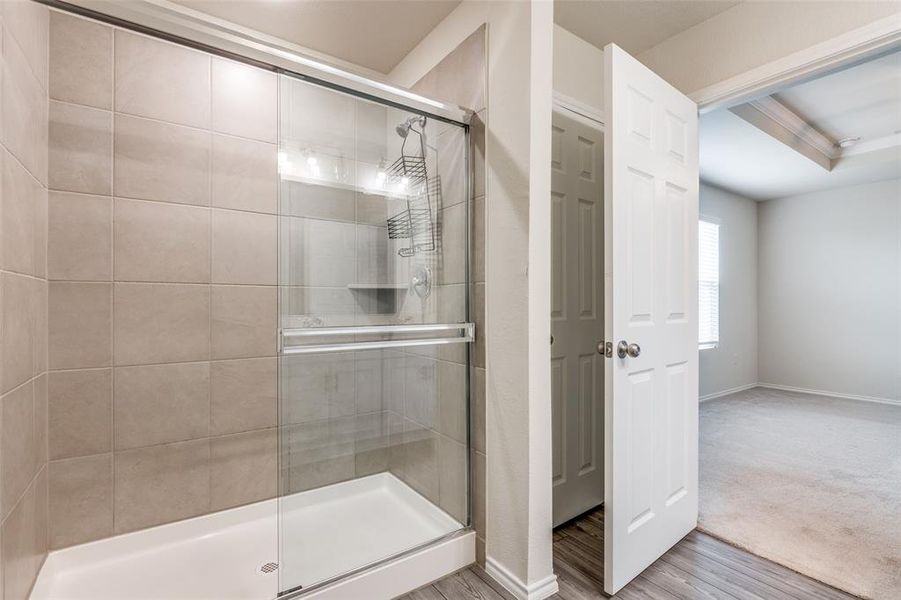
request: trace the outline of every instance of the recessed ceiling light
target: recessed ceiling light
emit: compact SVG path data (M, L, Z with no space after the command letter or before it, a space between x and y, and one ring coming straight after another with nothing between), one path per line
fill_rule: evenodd
M849 137L843 138L837 141L836 145L841 148L848 148L854 145L859 142L861 138L859 137Z

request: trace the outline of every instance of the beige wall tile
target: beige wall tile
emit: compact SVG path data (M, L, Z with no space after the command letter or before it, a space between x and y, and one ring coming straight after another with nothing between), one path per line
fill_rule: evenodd
M42 470L39 476L33 479L29 488L2 525L2 557L4 598L8 600L27 600L38 571L42 564L47 550L48 529L47 498L47 481L46 470Z
M208 360L210 349L210 291L208 286L199 285L155 284L139 284L117 283L114 290L115 323L114 330L115 364L120 365L129 365Z
M440 211L438 228L440 245L442 255L438 278L438 282L442 284L464 283L467 256L466 251L466 242L467 208L465 202Z
M277 76L273 73L229 60L213 57L212 62L212 127L215 131L273 143L277 141L278 95Z
M108 109L112 108L112 27L97 22L56 11L51 11L50 19L49 70L49 92L52 99Z
M212 287L212 355L214 359L274 356L276 352L277 306L277 288L273 286L262 287L254 286L221 286L217 285Z
M471 465L472 473L471 477L472 485L472 525L476 532L478 537L485 539L486 531L486 455L480 452L473 451L471 454Z
M240 432L276 426L277 422L278 382L277 377L277 359L273 357L252 359L220 361L212 362L210 366L211 388L211 417L210 434L215 435Z
M51 192L49 196L48 243L48 275L50 279L107 281L111 280L112 262L111 240L112 220L112 200L108 197L56 192Z
M408 484L432 502L437 504L439 500L438 445L440 436L432 430L425 428L414 422L407 420L404 425L404 442L406 454L406 460L404 470L405 479Z
M2 217L0 224L0 241L2 241L2 261L3 269L31 275L35 273L36 223L36 212L43 190L41 185L14 157L4 150L0 150L3 164L2 175L2 194L0 198Z
M34 353L33 374L38 375L46 371L49 366L49 287L48 281L41 279L31 279L31 303L34 310L32 323L33 327Z
M48 214L49 210L48 201L48 191L43 185L38 188L37 200L35 205L34 222L35 229L34 238L34 276L46 279L47 275L48 231Z
M66 103L51 101L49 109L49 185L51 189L102 195L111 194L112 136L112 112Z
M278 482L277 467L278 450L277 429L269 429L224 436L211 439L211 491L211 510L219 510L271 498L276 495Z
M474 366L484 368L485 364L485 287L485 283L477 283L470 286L471 302L470 306L471 314L477 332L482 332L481 336L477 334L471 350L471 364Z
M209 206L210 186L210 134L205 131L117 114L115 118L114 163L115 167L114 192L115 196Z
M198 127L208 127L210 122L210 57L206 54L167 42L120 30L115 30L115 111Z
M210 368L207 362L126 367L116 367L114 389L115 446L117 450L207 437L209 433L210 411Z
M112 454L102 454L61 461L54 461L49 464L50 549L56 549L103 538L113 534Z
M446 208L463 202L468 198L469 190L466 169L466 138L465 131L460 127L447 127L437 135L437 149L436 172L440 179L440 208Z
M0 92L0 124L2 128L4 145L12 154L16 156L33 176L43 183L47 183L47 136L48 104L46 91L35 77L18 45L4 40L4 49L2 65L2 88Z
M34 408L34 383L30 381L2 397L2 414L0 422L0 486L2 493L0 500L3 516L8 515L39 469L38 454L35 437Z
M465 445L444 436L440 436L439 443L439 505L459 522L465 524L467 516L467 468L467 449Z
M51 460L103 453L111 451L112 409L112 369L92 369L53 372L49 373L49 416L48 420L50 455Z
M27 277L3 271L0 275L0 327L3 339L0 349L0 376L2 376L2 392L9 391L32 377L34 372L34 329L35 308L33 302L33 280Z
M210 500L210 445L208 439L132 449L115 454L114 489L114 528L116 533L121 533L199 515L208 512Z
M273 214L278 213L277 145L223 135L212 134L212 205L217 207L268 213Z
M49 10L44 6L31 2L6 2L4 8L3 15L4 27L11 36L12 40L6 40L7 46L13 39L22 52L31 72L38 81L43 89L47 90L47 69L49 41Z
M438 387L438 428L439 432L461 443L466 443L468 426L467 419L467 405L466 388L468 373L468 366L461 364L439 361L437 365Z
M485 368L470 367L471 379L470 395L471 415L471 442L473 449L483 453L485 452L486 433L485 426L486 418L485 391Z
M207 208L116 198L115 203L114 229L115 281L172 282L200 283L210 282L210 214Z
M485 196L474 198L472 206L471 242L470 265L470 278L471 282L485 282Z
M36 451L36 459L39 466L44 464L48 461L49 455L48 439L49 435L48 426L48 415L49 411L48 402L48 382L49 378L48 373L45 372L34 379L34 435Z
M70 369L109 366L111 359L110 331L112 318L110 292L110 283L97 283L51 282L49 289L49 345L50 367L54 369Z
M485 145L486 141L485 134L488 116L488 109L485 109L474 115L471 121L470 133L472 169L471 175L473 178L473 197L485 196Z
M212 278L214 283L228 283L270 285L277 285L277 216L214 209L212 217L212 251L213 255Z

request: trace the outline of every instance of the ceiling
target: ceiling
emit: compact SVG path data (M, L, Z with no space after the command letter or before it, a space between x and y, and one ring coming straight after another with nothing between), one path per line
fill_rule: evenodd
M719 14L740 3L727 0L643 0L639 1L607 0L556 0L554 4L554 20L560 26L602 50L609 43L615 43L631 54L636 55L671 37Z
M901 177L901 51L893 53L784 90L771 97L797 116L799 120L830 144L846 137L861 137L860 143L845 150L832 146L831 171L803 155L790 137L780 139L732 111L724 109L702 115L700 122L700 172L702 181L756 200L765 200L838 187Z
M421 1L399 0L234 0L225 1L205 0L172 0L176 3L288 41L386 75L441 21L459 4L461 0L435 0Z
M773 96L795 112L804 116L812 126L834 140L857 136L862 138L862 142L870 141L894 133L901 133L901 52L895 52L882 57L782 91Z

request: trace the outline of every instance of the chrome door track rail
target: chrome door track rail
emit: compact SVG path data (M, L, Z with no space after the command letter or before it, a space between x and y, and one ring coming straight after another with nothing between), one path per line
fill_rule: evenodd
M287 355L338 352L347 352L408 347L440 345L473 342L475 334L475 327L473 323L455 323L451 324L432 324L332 327L289 328L281 330L280 341L280 354ZM384 339L385 336L401 336L401 339ZM353 338L339 341L332 341L336 338ZM373 337L382 337L383 339L365 339Z

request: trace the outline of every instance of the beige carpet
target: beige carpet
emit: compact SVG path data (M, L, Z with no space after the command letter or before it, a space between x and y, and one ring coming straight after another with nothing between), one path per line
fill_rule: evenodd
M758 388L700 403L700 528L708 533L826 583L859 596L881 600L901 600L901 407Z

